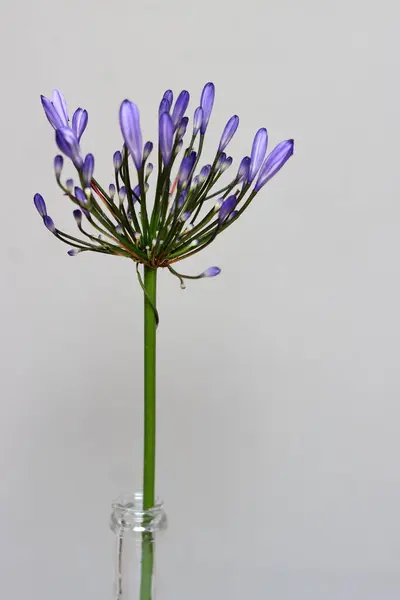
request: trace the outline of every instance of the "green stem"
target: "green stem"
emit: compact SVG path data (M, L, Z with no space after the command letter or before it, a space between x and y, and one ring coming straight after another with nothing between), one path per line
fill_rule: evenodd
M143 475L143 511L149 510L155 506L155 460L156 438L156 316L155 308L156 304L156 286L157 270L144 266L144 273L144 403L144 452ZM144 533L142 539L141 575L140 600L152 600L152 586L154 562L152 533Z

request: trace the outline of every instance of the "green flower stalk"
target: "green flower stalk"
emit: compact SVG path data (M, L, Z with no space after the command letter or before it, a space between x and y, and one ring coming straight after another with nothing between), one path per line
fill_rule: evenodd
M283 166L293 154L294 144L292 139L281 142L267 156L268 136L266 128L259 129L254 138L250 154L242 159L234 176L226 178L224 174L232 165L233 159L224 152L239 126L239 116L233 115L224 127L216 153L210 163L201 165L205 136L213 107L215 92L214 83L207 83L202 92L199 104L194 112L192 132L188 133L189 118L185 115L189 102L189 92L181 91L174 104L172 90L165 91L159 106L157 168L148 160L154 147L152 142L143 143L139 111L133 102L124 99L120 107L119 118L123 141L122 149L113 153L114 180L104 187L94 176L95 162L93 154L83 154L80 141L88 122L88 112L81 108L76 109L70 122L66 103L61 91L55 90L51 100L42 96L42 104L46 115L55 132L56 143L62 154L70 160L76 171L76 183L72 179L62 180L64 160L60 154L54 158L54 170L58 187L74 206L73 216L79 233L72 235L58 228L48 214L44 198L35 193L34 202L46 228L60 240L69 245L68 256L75 256L86 251L123 257L134 261L144 298L144 409L143 510L151 509L156 503L156 329L159 322L156 293L157 269L165 268L185 286L185 280L214 277L220 273L220 267L210 267L198 275L185 275L176 270L175 264L207 247L244 212L261 189ZM152 545L145 535L142 546L141 600L151 600L151 586L153 567Z

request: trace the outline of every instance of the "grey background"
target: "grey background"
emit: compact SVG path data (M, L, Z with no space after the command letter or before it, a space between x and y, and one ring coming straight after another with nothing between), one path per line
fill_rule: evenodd
M105 600L112 597L113 536L108 530L109 503L121 492L140 486L142 302L131 263L91 254L69 259L64 246L43 229L30 199L41 190L57 223L73 229L71 208L59 194L53 178L54 135L41 110L39 94L62 88L72 109L81 104L90 111L83 149L95 152L97 175L107 184L112 174L111 155L121 145L116 112L126 96L140 105L145 138L154 137L159 98L166 88L191 90L193 110L205 81L214 80L218 92L207 141L210 157L226 119L237 111L242 125L230 149L237 158L248 152L256 128L268 126L272 143L294 136L297 154L263 192L241 221L206 251L184 265L192 274L216 263L224 269L220 278L192 283L184 293L166 272L160 275L158 491L166 503L171 524L159 551L159 600L260 597L281 600L392 600L400 598L399 543L399 300L399 64L398 13L395 2L293 0L232 2L67 1L6 2L1 22L2 118L1 389L0 460L0 597L15 600Z

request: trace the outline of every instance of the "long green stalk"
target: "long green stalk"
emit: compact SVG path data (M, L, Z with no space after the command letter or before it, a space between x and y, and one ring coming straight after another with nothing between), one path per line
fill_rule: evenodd
M156 286L157 270L144 266L144 397L144 451L143 474L143 510L149 510L155 506L155 462L156 438L156 315ZM152 585L154 561L152 533L144 533L142 541L142 554L140 600L151 600L152 594Z

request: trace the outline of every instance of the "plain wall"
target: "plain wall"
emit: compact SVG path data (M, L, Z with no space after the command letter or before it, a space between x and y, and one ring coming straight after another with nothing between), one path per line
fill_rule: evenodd
M86 254L69 259L65 247L43 228L31 201L34 192L41 191L58 226L74 230L70 204L59 193L53 176L54 134L41 109L39 97L57 87L64 91L71 110L80 105L89 110L89 127L83 139L84 150L95 152L97 177L107 186L112 176L112 153L122 144L117 115L120 103L126 96L140 105L144 139L155 139L158 101L166 88L190 90L194 109L205 81L215 81L217 93L206 149L210 159L228 116L240 114L241 126L230 148L237 161L248 152L256 129L267 126L272 144L289 137L296 139L296 154L239 221L204 252L182 265L182 271L196 273L215 263L224 270L218 278L190 283L185 293L168 273L160 273L158 493L165 501L170 525L159 551L159 600L270 598L279 600L397 600L400 596L399 348L400 340L400 184L398 144L400 125L398 6L396 2L291 0L231 2L48 0L14 2L4 0L1 25L1 161L2 169L0 507L0 597L12 600L106 600L112 597L114 539L107 527L111 501L121 492L140 487L142 398L142 300L133 265L122 259Z

